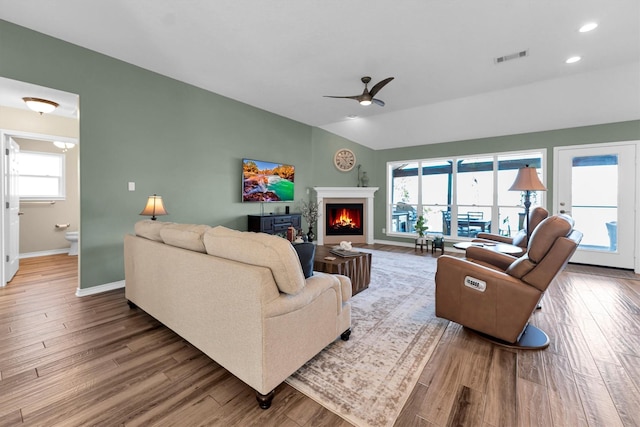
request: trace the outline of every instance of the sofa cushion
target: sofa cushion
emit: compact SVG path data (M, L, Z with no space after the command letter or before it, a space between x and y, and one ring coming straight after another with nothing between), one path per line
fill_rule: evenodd
M154 220L147 219L136 222L134 226L134 230L136 235L142 237L155 241L164 242L160 234L161 229L167 225L174 224L171 222L165 222Z
M263 233L245 232L234 230L221 226L217 226L206 231L204 235L204 245L208 254L249 264L270 268L277 286L281 292L294 295L301 291L305 285L305 280L300 262L295 250L289 241L280 237Z
M312 243L298 243L293 245L293 246L297 253L300 261L303 272L305 278L309 278L313 275L314 259L315 252L316 246Z
M165 244L203 253L206 253L203 238L203 234L212 227L205 225L182 224L170 224L163 227L160 231L160 235Z

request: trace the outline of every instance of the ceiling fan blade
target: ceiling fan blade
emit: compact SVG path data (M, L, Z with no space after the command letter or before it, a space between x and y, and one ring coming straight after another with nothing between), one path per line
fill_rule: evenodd
M385 105L385 102L379 99L374 98L373 100L372 98L372 102L382 107L386 106Z
M369 92L369 93L372 97L387 84L395 78L393 77L389 77L379 82L375 85L373 87Z
M353 96L324 96L322 97L336 98L353 99L358 100L359 102L361 95L355 95Z

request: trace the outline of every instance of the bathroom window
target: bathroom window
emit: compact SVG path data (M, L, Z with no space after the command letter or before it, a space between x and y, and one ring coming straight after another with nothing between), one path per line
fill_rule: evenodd
M20 200L65 200L65 155L60 153L21 151L18 156L19 166L19 181L18 183Z

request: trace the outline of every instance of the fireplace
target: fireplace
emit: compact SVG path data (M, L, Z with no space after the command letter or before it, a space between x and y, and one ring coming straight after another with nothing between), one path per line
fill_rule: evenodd
M333 245L338 244L342 241L348 241L356 243L374 244L374 232L373 207L374 193L379 189L376 187L314 187L322 215L317 223L317 245ZM342 205L345 209L357 204L360 211L358 216L340 220L339 234L329 226L331 214L326 209L328 205ZM342 213L334 213L333 221L340 217ZM360 228L357 232L350 228Z
M364 234L363 207L363 203L327 203L325 213L326 222L325 227L327 236L361 236Z

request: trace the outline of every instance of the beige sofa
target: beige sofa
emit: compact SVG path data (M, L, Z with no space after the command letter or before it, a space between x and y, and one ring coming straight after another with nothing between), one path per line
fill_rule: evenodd
M262 409L269 408L276 387L306 362L339 336L346 341L350 335L350 312L351 284L348 277L317 272L305 279L296 251L286 239L261 233L242 232L222 227L168 223L146 220L135 224L135 235L126 235L124 244L126 296L132 307L137 306L167 326L254 389Z

